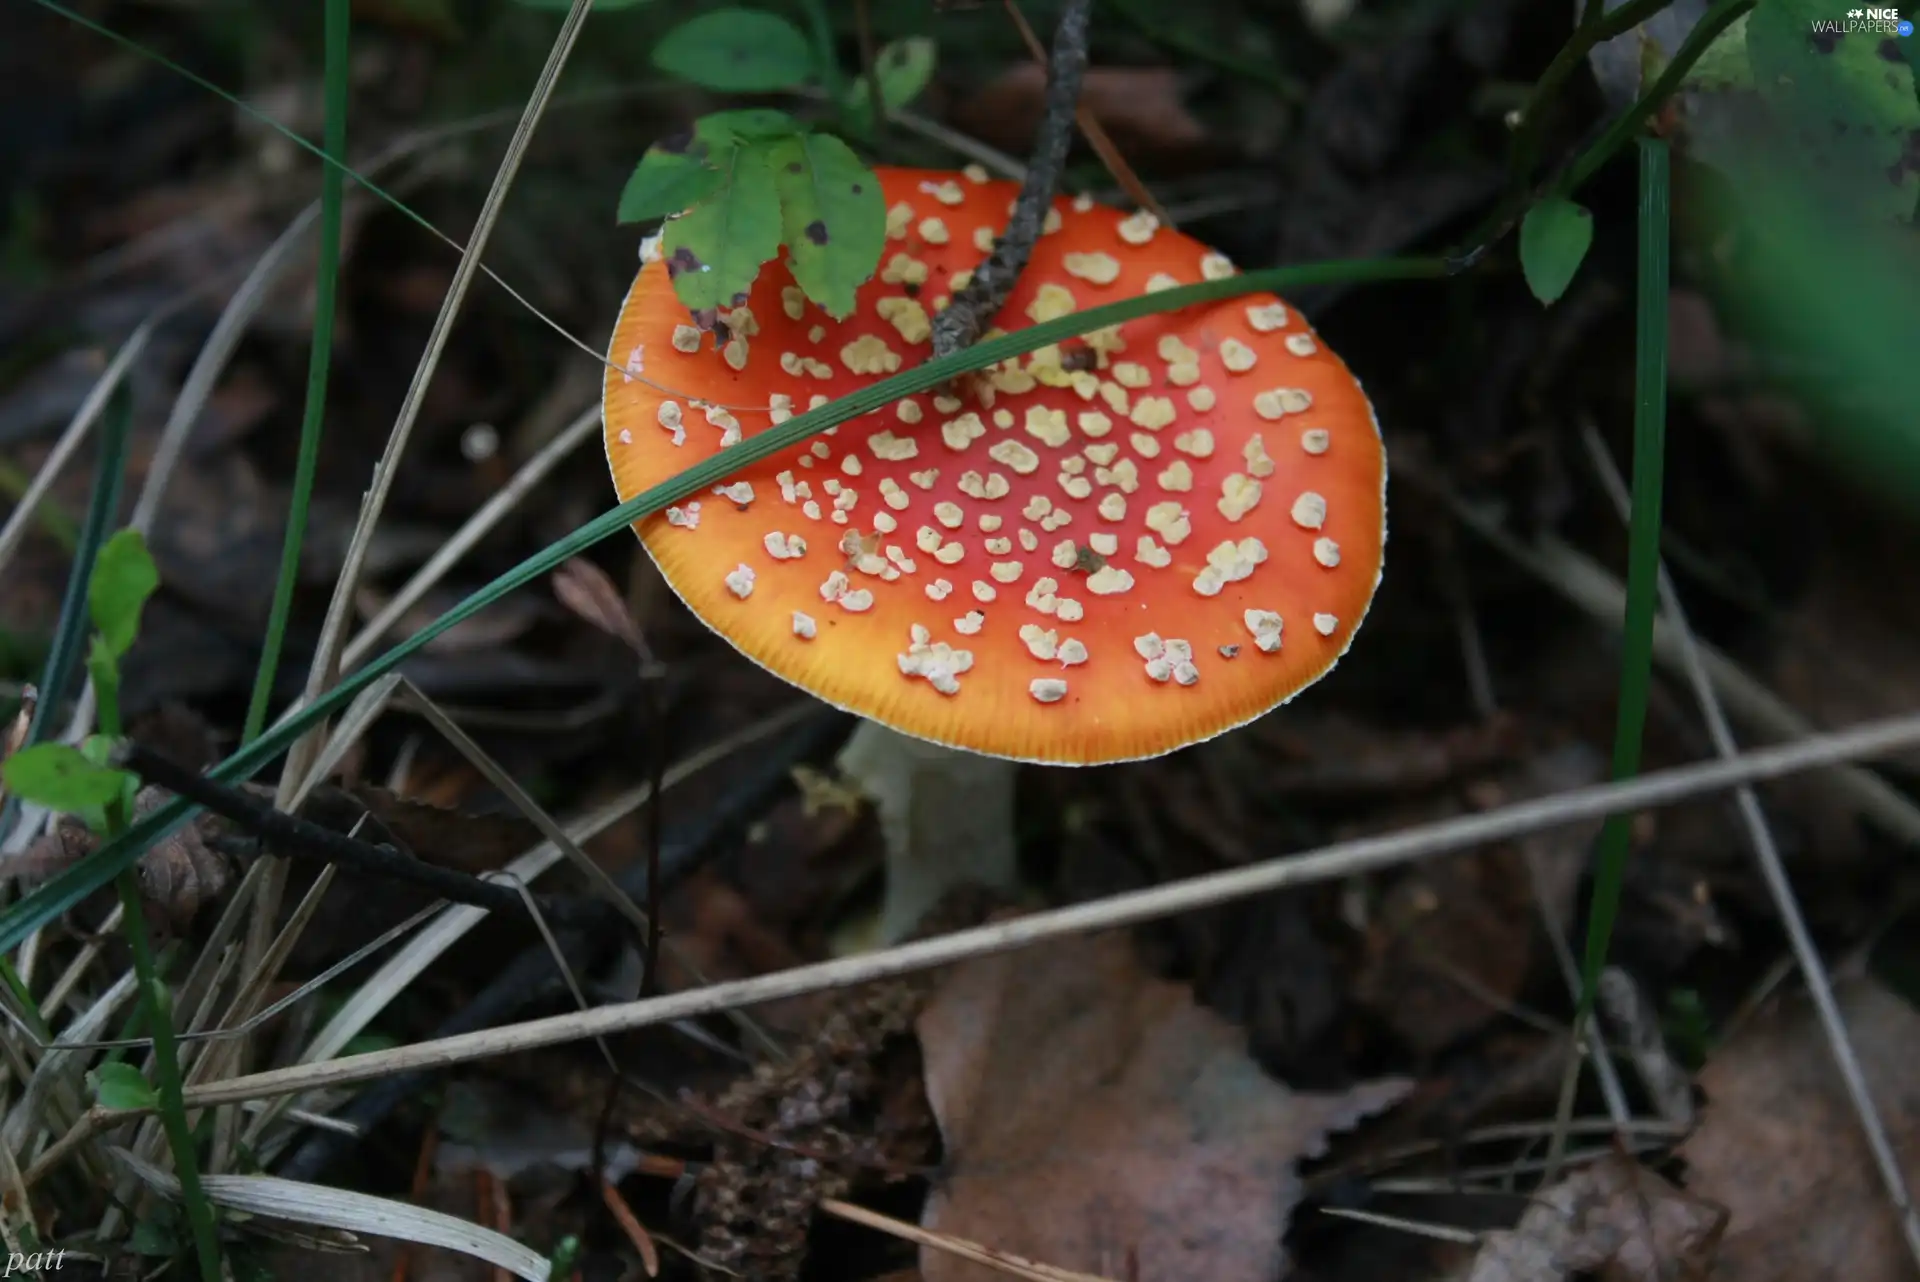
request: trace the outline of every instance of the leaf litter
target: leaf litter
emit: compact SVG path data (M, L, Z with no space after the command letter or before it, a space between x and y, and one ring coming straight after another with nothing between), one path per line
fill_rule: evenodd
M685 1175L677 1198L631 1125L596 1147L608 1078L594 1053L510 1056L428 1088L518 1082L511 1119L490 1117L421 1200L469 1220L496 1220L460 1162L502 1167L520 1240L544 1251L560 1229L593 1237L583 1279L637 1275L591 1177L541 1188L565 1216L535 1214L522 1159L579 1168L605 1156L649 1234L734 1248L721 1228L778 1229L783 1246L771 1271L865 1280L911 1262L910 1248L811 1214L835 1188L908 1219L931 1184L930 1226L1053 1265L1121 1279L1277 1277L1289 1251L1316 1282L1463 1276L1409 1250L1395 1268L1351 1268L1346 1249L1388 1233L1300 1210L1302 1160L1396 1091L1370 1074L1418 1068L1420 1092L1364 1133L1368 1172L1460 1178L1539 1149L1477 1132L1547 1125L1566 1060L1566 995L1511 848L1182 918L1173 979L1157 979L1113 937L969 968L934 1002L926 1058L949 1144L943 1168L905 1030L919 998L897 986L815 995L753 1012L807 1072L759 1071L661 1035L620 1041L622 1065L667 1095ZM1615 712L1606 641L1396 480L1392 566L1356 653L1308 699L1183 758L1124 770L1022 776L1021 837L1041 894L1068 902L1570 786L1516 765L1604 744ZM1497 2L1454 14L1365 6L1320 44L1260 11L1198 15L1174 0L1116 0L1082 99L1182 224L1247 268L1384 250L1431 252L1484 210L1503 177L1505 92L1553 58L1568 14ZM1479 1262L1501 1282L1704 1274L1715 1205L1728 1208L1713 1278L1904 1278L1901 1241L1814 1022L1791 1000L1707 1053L1776 951L1771 917L1717 802L1644 824L1615 953L1654 999L1673 1054L1700 1063L1705 1122L1675 1161L1608 1156L1511 1199ZM922 126L1025 151L1044 80L995 5L827 6L842 56L859 48L867 8L891 119L848 130L861 161L828 152L820 99L786 113L649 79L626 7L600 0L564 87L618 84L619 107L549 118L494 264L591 346L629 280L637 229L608 217L618 178L653 139L620 212L630 220L732 201L722 164L752 153L759 206L736 225L673 219L718 312L766 254L820 247L814 299L858 283L882 229L822 178L870 162L949 163ZM6 82L34 105L0 175L11 223L0 290L0 443L25 477L131 325L189 289L236 278L312 195L288 148L161 73L28 5L18 10L68 42ZM1823 415L1774 376L1820 376L1819 361L1748 331L1719 308L1738 359L1674 387L1672 562L1704 633L1813 721L1832 726L1913 704L1912 612L1889 585L1916 548L1910 510L1875 513L1829 475ZM1517 277L1483 274L1469 292L1377 291L1291 299L1376 391L1396 459L1433 458L1475 504L1605 559L1616 520L1568 478L1568 423L1623 423L1632 206L1613 180L1573 193L1593 214L1593 246L1545 320ZM529 609L416 662L413 679L452 697L529 787L563 808L632 789L657 735L676 745L752 719L790 696L681 611L637 548L610 545L554 584L564 610ZM197 770L232 743L277 562L310 324L311 255L289 267L200 418L151 534L163 579L124 671L131 719L179 700L209 718L207 742L168 749ZM1791 0L1730 29L1661 130L1709 165L1757 138L1835 165L1833 179L1891 213L1914 202L1912 66L1855 37L1795 45L1818 0ZM738 831L669 894L664 919L709 978L772 972L828 953L874 880L876 833L810 783L746 814L722 812L718 777L673 793L664 820ZM328 437L278 704L294 696L367 475L449 278L451 260L374 201L352 203ZM504 293L474 291L370 555L366 601L384 600L504 478L517 449L477 466L456 447L482 423L517 441L553 399L582 406ZM366 815L425 862L479 874L538 840L395 716L358 746L307 814L342 832ZM462 6L463 39L435 45L356 23L355 150L523 93L526 13L503 4ZM1911 866L1840 791L1813 776L1765 791L1809 916L1838 957L1880 923ZM278 33L264 61L200 30L185 9L142 18L190 66L238 68L254 101L310 135L320 128L315 52ZM560 467L426 604L429 611L606 506L601 461L583 456ZM7 562L0 614L7 682L34 681L69 564L51 518ZM238 878L198 826L142 863L151 916L191 951ZM1855 989L1846 1011L1905 1165L1913 1167L1911 993ZM135 372L134 491L162 419L223 298L221 283L158 330ZM527 929L450 953L371 1031L406 1042L486 990ZM420 904L409 889L339 881L285 969L292 984ZM835 86L785 20L739 72L740 30L709 22L673 73ZM442 226L465 227L503 134L430 154L399 188ZM1595 54L1604 99L1617 111L1708 6L1688 0ZM1577 934L1588 833L1543 835L1544 901ZM418 1111L401 1108L355 1143L370 1188L401 1187ZM95 904L49 927L23 976L36 995L94 942ZM364 1257L288 1255L278 1276L394 1276L388 1251ZM635 695L630 608L664 667L662 725ZM1655 702L1652 750L1676 760L1700 753L1685 706ZM5 866L21 882L84 857L92 840L67 832ZM92 481L83 453L53 487L46 510L71 532ZM100 1206L36 1181L33 1209L78 1233ZM1479 631L1498 718L1467 697L1459 633ZM1579 147L1597 103L1581 93L1552 122L1549 156ZM647 820L631 817L593 849L613 869L644 852ZM630 950L580 978L595 1001L631 995ZM461 1256L414 1251L409 1279L484 1275ZM719 1222L710 1209L727 1188L781 1213ZM1442 1155L1420 1173L1379 1147L1386 1130ZM1779 130L1796 113L1849 129L1844 145ZM1297 105L1234 67L1258 60L1301 87ZM67 998L85 1004L115 977L111 947ZM1810 73L1762 91L1745 56L1756 39L1770 68ZM1677 911L1721 903L1730 929L1700 932ZM1711 307L1711 274L1683 264L1677 285ZM922 67L890 62L903 37L939 52ZM929 1253L927 1278L985 1275ZM1459 600L1427 569L1458 556ZM1110 184L1083 154L1071 190ZM785 185L779 156L817 167Z
M1324 1151L1327 1138L1394 1104L1413 1087L1409 1080L1387 1077L1332 1094L1297 1092L1272 1079L1248 1056L1244 1034L1197 1004L1186 986L1152 977L1140 964L1128 935L1109 933L966 963L945 980L918 1020L928 1094L945 1142L945 1161L922 1216L922 1227L979 1242L1055 1267L1116 1277L1265 1280L1287 1268L1281 1241L1301 1190L1297 1164ZM996 1273L941 1252L922 1250L924 1282L984 1282Z

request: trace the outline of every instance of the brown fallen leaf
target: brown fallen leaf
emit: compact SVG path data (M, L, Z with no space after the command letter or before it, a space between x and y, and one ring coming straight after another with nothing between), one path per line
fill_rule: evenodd
M554 571L551 582L556 597L562 605L596 628L622 642L644 661L651 659L650 651L626 601L608 574L592 562L576 557L565 562Z
M1128 158L1135 162L1165 157L1190 157L1209 142L1208 131L1183 105L1180 73L1169 67L1092 67L1086 71L1080 100ZM955 124L994 145L1023 155L1031 144L1034 122L1041 118L1046 72L1035 63L1025 62L1007 68L955 111Z
M923 1226L1059 1268L1123 1277L1269 1282L1287 1267L1281 1240L1301 1189L1294 1165L1322 1150L1326 1136L1396 1102L1412 1085L1399 1079L1367 1083L1340 1095L1299 1094L1267 1076L1247 1054L1244 1033L1195 1003L1187 987L1153 977L1140 966L1128 935L1111 933L969 962L952 971L918 1021L928 1095L945 1137L946 1170L923 1211ZM924 1282L988 1282L994 1271L929 1249L920 1257Z
M1794 998L1718 1049L1697 1078L1708 1098L1701 1126L1679 1150L1689 1166L1689 1191L1724 1205L1731 1214L1714 1282L1791 1282L1822 1277L1857 1282L1911 1280L1914 1267L1811 1003ZM1835 990L1854 1050L1910 1189L1920 1182L1920 1079L1913 1070L1920 1057L1920 1015L1906 1001L1870 980L1849 982Z
M1668 1282L1706 1279L1727 1217L1725 1209L1691 1196L1621 1153L1577 1170L1536 1195L1514 1229L1487 1233L1465 1282L1561 1282L1572 1272L1592 1275L1600 1282Z

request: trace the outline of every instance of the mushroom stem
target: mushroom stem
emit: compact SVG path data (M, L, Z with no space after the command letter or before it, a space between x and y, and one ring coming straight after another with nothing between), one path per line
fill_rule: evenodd
M1012 891L1019 882L1013 823L1014 786L1018 768L1014 762L945 747L899 733L864 718L840 753L838 764L841 774L860 788L876 807L887 849L886 884L880 924L881 941L894 944L909 935L927 910L952 889L965 883Z

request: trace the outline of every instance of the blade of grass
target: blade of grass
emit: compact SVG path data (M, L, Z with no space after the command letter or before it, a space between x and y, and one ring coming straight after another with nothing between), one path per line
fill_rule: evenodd
M1669 257L1669 155L1663 139L1640 138L1634 430L1626 603L1612 773L1615 783L1638 775L1651 678L1655 619L1658 600L1666 402ZM1600 977L1619 910L1634 815L1626 811L1607 817L1599 839L1572 1044L1579 1048L1591 1023ZM1576 1053L1569 1061L1558 1103L1556 1131L1549 1150L1549 1172L1556 1170L1566 1142L1565 1122L1571 1117L1580 1061Z
M131 394L123 380L114 384L103 411L95 478L47 660L38 689L39 695L21 749L41 742L52 719L60 712L70 685L79 669L90 628L88 589L94 561L117 512L123 482L131 415ZM22 803L10 795L0 806L0 833L10 832L21 815ZM9 952L21 941L15 939L2 950Z
M227 784L248 780L314 724L345 706L357 693L397 667L437 637L522 585L548 574L561 563L680 498L701 491L740 468L777 453L828 428L989 365L1097 329L1154 314L1261 291L1283 291L1332 282L1377 282L1442 278L1452 270L1443 259L1391 258L1331 262L1259 271L1135 297L1020 329L901 373L762 432L619 505L494 580L367 665L346 676L324 694L289 711L276 726L222 762L209 774ZM34 928L66 910L135 861L148 846L178 828L197 808L176 800L148 814L85 861L63 871L0 914L0 952L12 950Z
M432 378L515 177L591 7L588 0L573 0L477 215L470 241L455 271L378 463L349 543L306 683L309 699L334 682L358 585L376 528Z
M173 1156L203 1282L222 1282L222 1267L214 1212L201 1185L193 1133L187 1119L178 1053L173 1033L170 992L159 974L149 945L137 871L130 866L116 878L125 917L125 935L131 945L140 994L152 1033L158 1110Z
M1666 410L1669 249L1669 154L1662 139L1641 138L1635 370L1635 410L1626 616L1612 773L1616 782L1638 774L1651 677L1654 621L1657 606ZM1601 834L1582 973L1579 1019L1590 1017L1619 905L1634 816L1622 813L1608 818Z
M124 480L126 453L131 417L131 397L124 384L115 387L103 415L95 479L46 665L39 687L39 697L22 747L40 743L47 725L59 712L80 664L91 625L87 595L94 561L115 519Z
M344 200L344 163L347 152L346 128L350 26L350 0L326 0L324 29L324 148L332 162L323 168L313 329L304 412L282 555L257 674L242 734L242 743L253 740L263 730L288 623L323 430L339 268Z

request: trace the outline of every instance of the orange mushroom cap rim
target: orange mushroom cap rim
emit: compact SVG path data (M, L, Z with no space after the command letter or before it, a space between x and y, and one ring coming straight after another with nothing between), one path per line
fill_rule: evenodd
M634 523L659 571L696 616L757 664L835 706L933 743L1033 764L1097 764L1152 758L1225 732L1282 705L1328 672L1351 645L1380 583L1385 537L1385 456L1377 418L1356 379L1289 306L1267 293L1134 319L994 365L944 392L908 396L748 466L709 492ZM991 250L1018 189L970 167L964 174L881 167L889 241L850 318L838 322L804 298L781 260L765 265L745 304L722 314L711 336L690 325L661 261L643 261L614 328L602 407L609 465L622 501L768 428L926 358L932 318ZM1079 198L1057 200L1027 268L997 320L1007 330L1124 297L1232 273L1231 263L1189 236Z

